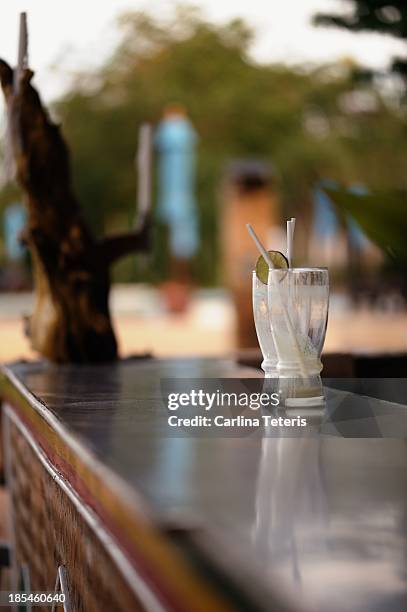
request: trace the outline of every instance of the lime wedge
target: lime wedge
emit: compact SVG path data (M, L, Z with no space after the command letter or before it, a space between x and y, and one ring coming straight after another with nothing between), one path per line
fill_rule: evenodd
M261 255L257 260L255 269L258 279L263 283L267 285L268 279L269 266ZM268 251L268 252L275 269L288 269L289 266L287 258L279 251Z

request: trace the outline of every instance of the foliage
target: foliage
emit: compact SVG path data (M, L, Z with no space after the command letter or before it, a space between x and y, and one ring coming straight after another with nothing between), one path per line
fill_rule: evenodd
M405 270L407 266L407 220L406 213L407 199L404 181L401 183L394 179L393 189L384 192L380 190L381 185L375 184L376 192L369 195L357 195L345 189L327 191L341 213L351 215L363 229L369 237L393 259L397 266ZM383 34L407 41L407 5L404 0L352 0L352 10L343 15L318 14L314 17L316 25L325 25L344 28L354 32L369 31ZM399 125L399 134L392 133L392 128L389 123L383 133L387 143L405 140L406 134L404 121ZM394 58L390 69L403 77L407 86L407 58ZM379 151L384 152L385 142L381 142ZM394 189L402 187L398 191Z
M407 266L407 218L406 214L407 202L407 194L403 192L364 194L356 194L344 189L334 189L325 187L324 190L343 214L352 216L363 229L369 238L386 252L389 256L395 260L400 267Z
M325 25L344 28L354 32L366 31L375 32L392 36L407 41L407 5L405 0L351 0L352 9L341 15L335 14L317 14L314 22L318 25ZM405 58L394 58L392 65L392 69L403 76L407 80L407 59Z

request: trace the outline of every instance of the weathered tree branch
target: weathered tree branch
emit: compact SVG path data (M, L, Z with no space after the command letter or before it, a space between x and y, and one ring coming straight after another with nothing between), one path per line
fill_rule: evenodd
M136 250L144 250L148 244L149 228L146 224L140 231L96 241L82 217L79 204L73 191L68 150L59 128L52 123L41 103L40 97L31 84L33 73L27 69L22 75L17 94L13 90L13 70L0 59L0 81L7 105L17 180L24 192L28 215L28 225L25 236L32 255L36 290L36 304L28 327L33 348L54 362L97 362L117 359L117 345L111 322L108 303L110 285L109 266L120 257Z
M149 218L147 218L139 232L130 232L104 237L99 243L104 259L105 265L109 266L117 260L125 256L134 252L141 252L149 249L151 240L150 241L151 236L150 227L151 223Z

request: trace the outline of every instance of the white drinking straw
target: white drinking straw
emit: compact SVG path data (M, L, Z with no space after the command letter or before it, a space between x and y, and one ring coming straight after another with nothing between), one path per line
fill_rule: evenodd
M18 93L19 86L22 73L28 66L28 38L27 15L24 11L20 15L19 31L18 52L18 61L16 69L14 73L13 86L14 93Z
M296 351L302 377L308 380L308 374L304 359L292 323L285 303L281 294L278 282L274 277L274 273L270 275L275 285L276 290L279 296L286 325L293 344ZM275 267L267 251L257 236L254 230L250 224L246 224L248 231L260 252L268 265L270 270L275 270Z
M7 111L7 127L5 145L3 171L4 178L8 181L14 180L16 173L16 168L14 158L12 131L12 118L13 114L12 109L14 95L18 93L22 73L28 66L28 39L27 16L25 12L20 13L19 26L18 54L17 65L14 71L13 78L12 96L10 98Z
M137 209L136 228L142 228L145 220L150 211L152 198L151 196L152 186L152 127L148 122L141 125L139 132L138 149L136 159L136 164L138 180Z
M291 220L287 220L287 259L289 264L289 268L293 268L293 253L294 235L295 225L296 219L294 218L289 219Z

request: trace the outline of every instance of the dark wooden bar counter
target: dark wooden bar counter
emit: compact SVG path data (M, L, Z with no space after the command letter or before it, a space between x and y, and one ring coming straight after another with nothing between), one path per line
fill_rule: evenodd
M261 436L176 436L168 425L160 384L162 378L241 378L257 376L256 371L234 365L231 360L131 360L110 366L80 367L22 363L3 367L0 382L0 395L3 401L3 432L15 530L15 572L27 565L34 590L53 590L58 567L65 567L72 609L91 611L152 610L247 610L341 612L402 612L407 606L407 407L378 397L370 401L379 429L368 438L342 437L327 427L320 436L266 438ZM344 390L328 394L328 409L334 409ZM362 431L365 419L362 401L358 424ZM343 418L347 403L338 413Z

